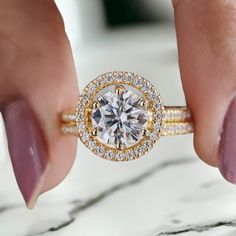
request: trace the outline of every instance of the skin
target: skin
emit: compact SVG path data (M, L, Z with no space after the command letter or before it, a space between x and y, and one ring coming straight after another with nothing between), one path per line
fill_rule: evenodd
M63 180L68 173L73 163L76 152L76 137L66 137L60 134L58 115L61 111L74 109L78 96L78 89L75 68L69 42L65 32L62 18L54 2L46 0L37 1L25 0L18 1L16 0L1 0L0 3L0 71L1 76L0 83L0 106L2 110L6 109L9 104L19 96L23 96L33 108L40 123L47 143L49 157L51 162L50 166L50 170L44 182L42 192L46 191L54 187ZM15 26L15 21L19 23Z
M195 130L194 141L195 149L199 157L208 164L214 166L219 166L219 149L220 137L225 114L230 103L235 95L236 77L236 71L235 67L236 59L235 55L236 51L236 30L235 26L236 22L236 2L232 0L200 0L196 1L188 0L179 0L173 2L175 10L175 19L179 52L179 60L181 76L183 86L187 103L193 115L195 123Z
M32 107L41 125L46 141L51 162L50 169L43 186L42 193L54 187L62 181L68 173L73 163L76 152L76 137L61 135L59 127L58 115L61 111L74 109L79 94L74 63L69 42L65 32L62 18L54 2L46 0L35 1L29 0L0 0L0 101L0 108L3 112L11 102L19 96L24 97ZM179 55L179 59L182 82L187 104L192 112L195 123L194 145L197 153L201 159L210 165L219 166L219 144L222 125L227 108L234 95L236 83L235 55L236 43L235 39L236 35L236 4L234 0L229 1L223 0L178 0L173 2L175 17ZM14 22L18 22L17 27Z

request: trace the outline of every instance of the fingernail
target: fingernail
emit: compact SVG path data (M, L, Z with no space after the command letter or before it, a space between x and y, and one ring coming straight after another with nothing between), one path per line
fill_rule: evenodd
M224 120L222 134L221 133L220 150L220 164L219 169L224 178L230 182L236 184L236 98L234 98L231 102L230 104Z
M8 141L9 151L13 167L17 182L22 194L28 208L33 208L38 197L41 192L46 174L48 169L48 158L46 145L42 131L38 121L34 113L27 103L21 99L17 101L13 102L9 105L3 111L3 115Z

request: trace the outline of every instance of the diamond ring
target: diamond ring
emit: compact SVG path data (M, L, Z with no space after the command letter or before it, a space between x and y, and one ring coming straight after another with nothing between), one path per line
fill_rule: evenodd
M154 145L158 140L160 136L187 134L193 132L193 123L190 112L186 107L170 107L164 106L159 93L151 83L142 77L136 74L128 72L110 72L99 76L87 85L81 94L75 111L62 113L62 125L61 129L64 134L70 134L77 135L80 139L94 154L105 159L115 161L127 161L136 159L147 153Z

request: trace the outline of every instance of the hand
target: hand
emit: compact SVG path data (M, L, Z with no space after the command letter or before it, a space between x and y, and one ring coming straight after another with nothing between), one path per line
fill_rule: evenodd
M190 0L173 0L175 11L175 18L179 52L179 61L182 81L187 103L192 112L195 124L194 144L197 153L202 160L211 165L219 167L222 174L228 181L236 184L236 92L236 26L236 1L232 0L200 0L196 1Z
M65 137L61 135L60 130L59 113L64 110L74 109L78 98L78 91L75 68L72 57L71 48L64 30L63 21L54 2L46 0L35 1L29 0L0 0L0 56L0 108L2 112L6 128L10 155L18 184L28 207L33 207L36 200L39 194L52 188L62 181L69 171L74 161L76 150L76 137Z
M70 47L64 28L63 21L54 2L46 0L37 1L25 0L0 0L0 75L0 107L5 123L10 154L17 182L28 207L33 207L39 194L52 188L62 181L69 171L74 161L76 150L76 137L61 136L60 130L59 113L64 110L74 109L73 105L78 97L78 90L75 70ZM235 91L236 79L235 58L236 16L236 4L233 0L229 1L219 0L175 0L174 3L181 75L187 103L192 112L195 123L195 149L199 156L208 164L219 167L224 177L231 182L236 183L236 161L234 161L236 152L236 124L236 108Z

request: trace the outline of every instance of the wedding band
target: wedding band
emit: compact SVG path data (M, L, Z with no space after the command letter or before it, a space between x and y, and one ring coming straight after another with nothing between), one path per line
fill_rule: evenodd
M160 136L178 135L192 133L194 130L191 114L187 107L172 107L164 106L160 95L156 88L148 81L139 75L129 72L110 72L99 76L87 85L80 95L75 111L68 111L63 113L61 118L62 122L61 131L65 134L70 134L78 136L83 143L96 155L105 159L115 161L127 161L139 158L148 152L158 140Z

